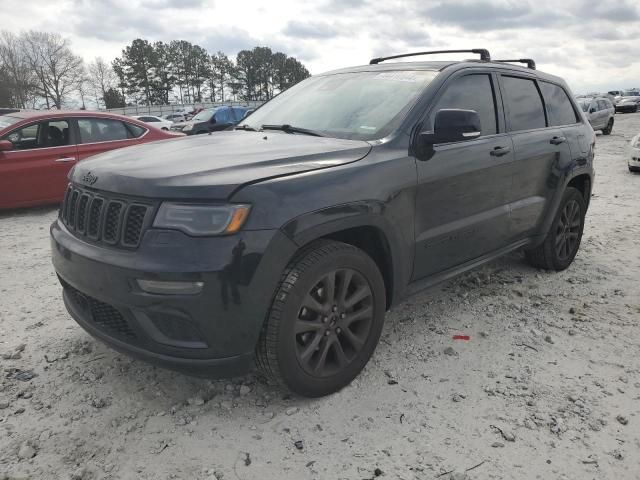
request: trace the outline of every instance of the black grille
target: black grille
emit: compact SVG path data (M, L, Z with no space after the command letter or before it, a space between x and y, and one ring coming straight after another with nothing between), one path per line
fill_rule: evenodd
M138 244L140 236L142 230L147 209L146 207L138 205L131 205L127 211L125 223L126 227L124 232L123 241L124 245L132 245L134 246Z
M105 242L113 244L117 242L120 229L120 217L123 205L118 202L110 202L107 207L106 215L104 225L103 238Z
M74 186L70 186L65 195L64 202L61 208L60 217L69 230L78 236L83 236L93 241L110 245L128 248L136 248L139 244L150 217L151 206L119 198L109 198L108 194L80 189Z
M131 328L123 315L115 308L110 305L95 299L79 291L62 280L63 286L68 293L70 298L79 308L88 313L92 322L102 329L107 331L114 335L128 339L134 339L137 337L135 333Z

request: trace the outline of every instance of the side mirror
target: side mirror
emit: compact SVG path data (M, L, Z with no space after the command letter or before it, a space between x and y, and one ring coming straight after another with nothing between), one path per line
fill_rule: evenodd
M593 107L589 109L589 113L594 113L596 112L596 108L594 107Z
M443 143L456 142L475 139L481 135L481 125L480 118L477 112L473 110L449 109L442 109L437 112L434 121L434 127L433 131L424 131L419 134L419 142L422 146Z
M0 151L9 151L13 150L14 146L12 142L8 140L0 140Z

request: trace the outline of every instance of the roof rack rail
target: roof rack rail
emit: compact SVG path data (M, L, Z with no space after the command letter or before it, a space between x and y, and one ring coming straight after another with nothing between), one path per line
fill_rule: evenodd
M382 57L374 58L370 60L370 64L377 64L384 61L392 59L414 56L423 55L437 54L448 53L470 53L479 54L481 60L486 61L491 61L490 52L486 49L470 49L468 50L465 49L461 50L447 50L431 51L411 53L395 55L386 57Z
M522 59L514 59L498 60L494 60L495 62L508 63L522 63L526 64L529 69L531 69L535 70L536 68L536 64L534 60L532 59L524 58Z

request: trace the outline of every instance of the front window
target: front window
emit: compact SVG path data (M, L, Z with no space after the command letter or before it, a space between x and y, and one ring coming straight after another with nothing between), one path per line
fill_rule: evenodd
M50 120L31 124L13 131L1 138L3 140L9 140L13 145L15 150L25 150L65 146L69 145L69 124L67 120Z
M370 71L338 74L313 77L307 79L279 95L251 114L244 123L250 128L260 129L262 125L288 125L315 131L331 137L350 139L370 140L382 138L392 131L424 89L439 73L434 71Z

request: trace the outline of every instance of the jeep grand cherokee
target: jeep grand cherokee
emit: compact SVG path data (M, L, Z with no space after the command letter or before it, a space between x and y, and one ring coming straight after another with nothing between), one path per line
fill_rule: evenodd
M390 57L371 60L370 64L312 76L263 105L232 132L151 143L105 154L76 165L58 218L51 227L53 262L63 287L64 302L72 317L92 335L124 353L194 375L217 376L242 374L254 366L300 395L325 396L347 385L365 366L378 342L386 311L410 294L517 249L524 249L532 266L559 271L571 265L580 244L593 178L594 134L563 79L536 71L534 62L522 58L527 67L492 60L485 49L474 49L480 60L384 63Z

